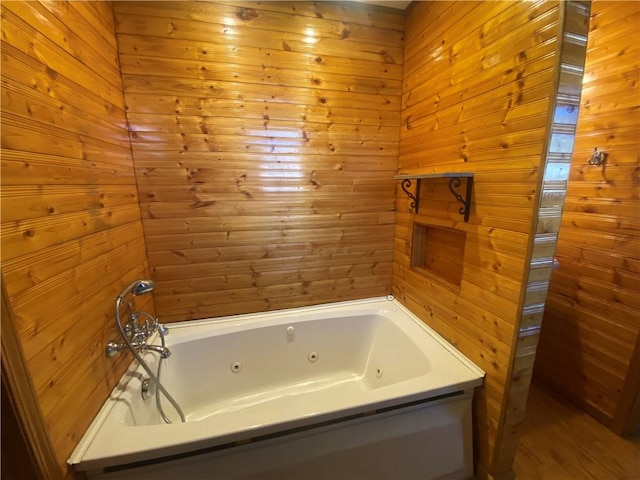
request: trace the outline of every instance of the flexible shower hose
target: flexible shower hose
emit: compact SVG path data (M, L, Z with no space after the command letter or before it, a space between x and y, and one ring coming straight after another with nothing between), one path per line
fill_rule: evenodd
M177 411L183 424L187 421L181 408L160 382L158 378L151 369L134 348L127 336L122 325L119 313L119 302L116 303L116 322L122 337L125 343L138 362L155 383L156 385ZM163 418L167 423L171 423L166 417L162 411ZM161 334L162 341L164 347L164 336ZM159 359L159 366L162 360L163 359ZM157 391L155 395L158 395Z
M165 413L161 405L161 400L160 396L158 392L156 392L156 405L159 412L163 420L168 424L172 423ZM160 357L158 361L157 373L156 377L158 386L159 384L160 386L161 369L164 358ZM163 330L161 327L158 331L161 339L161 343L162 347L166 346L165 342L165 338ZM178 406L177 408L175 403L174 405L180 414L183 424L185 421L184 416Z

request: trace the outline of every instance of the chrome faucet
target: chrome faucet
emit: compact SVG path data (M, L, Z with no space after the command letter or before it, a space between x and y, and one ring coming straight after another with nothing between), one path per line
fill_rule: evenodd
M150 280L136 280L123 291L115 300L115 317L117 326L122 338L123 342L110 341L106 348L106 354L111 357L123 350L129 350L159 390L172 405L180 417L181 422L186 422L186 418L180 406L165 388L159 379L162 362L158 361L156 376L139 352L152 351L160 354L161 359L166 359L171 353L165 344L166 327L159 325L157 318L147 311L135 311L133 299L137 296L147 294L153 290L155 283ZM128 322L124 326L119 312L123 301L129 293L133 296L132 301L128 303L130 312ZM165 423L171 423L170 419L165 415L160 402L160 397L156 394L156 405ZM151 345L147 343L148 339L157 332L163 345ZM143 381L141 391L143 398L146 398L145 389ZM147 317L142 325L139 321L140 316Z
M120 316L120 308L125 297L130 294L134 297L146 294L152 291L155 285L154 281L146 280L138 280L129 285L116 299L116 304L115 308L117 325L122 335L124 343L113 340L108 343L106 349L106 354L111 357L124 350L131 349L135 352L152 351L159 353L163 358L167 358L171 353L167 347L163 346L149 345L147 342L150 337L160 330L163 335L166 335L167 331L166 327L162 327L159 323L157 318L147 311L136 311L134 307L133 300L128 302L129 309L130 313L127 321L123 326ZM142 316L148 317L141 325L138 319Z
M171 351L166 347L157 345L145 345L141 347L142 352L143 351L152 351L156 352L160 354L162 358L167 358L171 355Z

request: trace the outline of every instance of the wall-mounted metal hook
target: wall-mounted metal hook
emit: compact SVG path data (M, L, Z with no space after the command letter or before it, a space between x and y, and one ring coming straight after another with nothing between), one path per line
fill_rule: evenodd
M598 147L595 147L592 155L588 161L589 166L590 165L605 165L608 155L608 153L603 151L598 151Z

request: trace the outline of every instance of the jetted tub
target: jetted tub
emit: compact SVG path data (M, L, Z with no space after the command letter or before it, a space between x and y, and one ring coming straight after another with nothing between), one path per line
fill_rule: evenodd
M170 324L167 345L173 354L163 363L160 381L182 407L188 422L182 424L170 403L162 397L163 410L174 423L165 425L157 411L155 397L142 399L141 386L146 373L135 362L105 403L68 462L91 478L183 479L200 478L470 478L473 474L471 404L474 387L481 385L484 373L391 297L278 311ZM149 352L144 355L155 372L159 355Z

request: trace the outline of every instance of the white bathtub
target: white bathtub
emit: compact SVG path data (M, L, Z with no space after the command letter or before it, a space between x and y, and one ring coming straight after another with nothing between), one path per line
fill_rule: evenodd
M187 422L182 424L169 402L163 399L164 411L175 423L165 425L156 409L154 397L143 400L140 392L144 371L134 364L113 392L68 461L77 471L85 471L90 478L185 478L467 478L473 475L471 420L471 400L474 388L482 383L484 373L392 298L380 298L258 314L246 315L171 324L167 344L173 354L163 363L161 381L184 410ZM145 357L155 372L159 355L148 352Z

